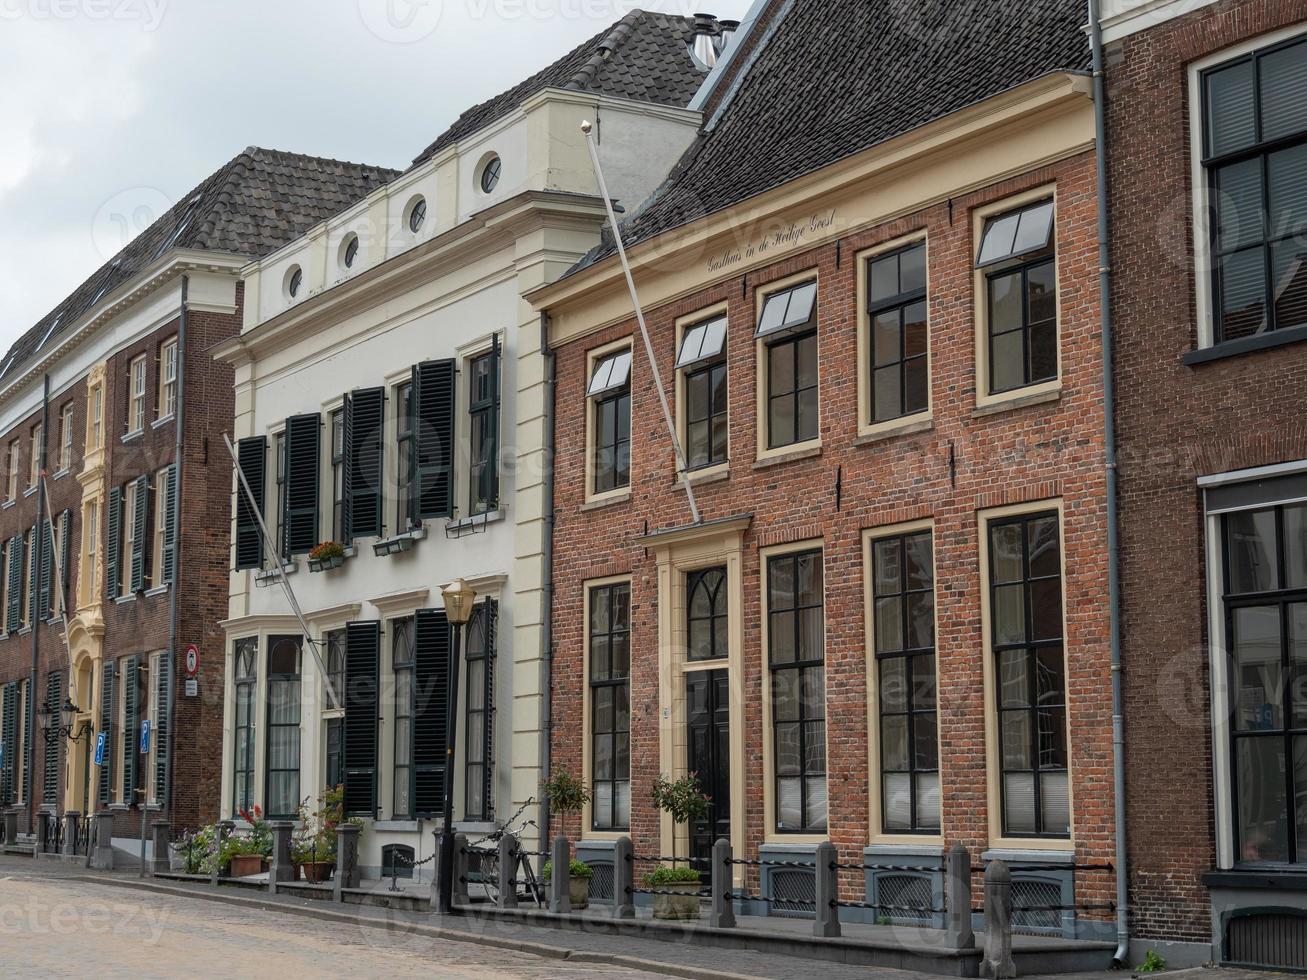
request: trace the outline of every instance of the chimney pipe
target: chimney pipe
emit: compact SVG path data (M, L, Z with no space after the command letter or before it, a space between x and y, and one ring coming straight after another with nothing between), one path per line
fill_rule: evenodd
M718 23L719 31L719 35L715 46L718 57L725 53L740 25L739 20L720 20Z
M693 35L690 44L690 53L692 58L701 69L709 71L715 66L720 48L720 26L715 16L705 13L695 13L693 17Z

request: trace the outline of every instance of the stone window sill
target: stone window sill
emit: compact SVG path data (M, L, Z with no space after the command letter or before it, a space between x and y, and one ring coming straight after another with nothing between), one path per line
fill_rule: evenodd
M129 594L116 597L114 600L115 604L119 605L136 601L136 594Z
M141 429L128 433L121 437L121 442L125 444L142 438L145 430Z
M1248 868L1206 872L1201 878L1203 885L1210 889L1271 890L1307 891L1307 872L1300 867L1292 869L1286 866L1284 870L1269 868L1260 868L1255 870Z
M1259 351L1271 349L1307 340L1307 326L1299 326L1280 331L1274 331L1225 342L1187 352L1181 357L1181 362L1189 367Z
M162 584L164 585L157 586L143 593L147 597L153 597L165 594L169 591L169 584Z
M683 490L687 483L692 487L706 486L729 480L730 476L729 464L722 464L714 467L698 471L688 471L675 479L674 488L678 490Z
M1026 393L977 407L971 414L972 419L981 418L1029 407L1051 403L1060 400L1062 393L1060 383L1057 387L1042 391Z
M170 414L156 420L151 424L152 428L157 429L162 427L175 420L175 414Z
M26 488L23 492L23 497L28 498L36 493L37 487L34 485Z
M25 636L30 635L32 631L32 626L24 626L15 634L10 635Z
M760 470L818 457L822 454L823 448L821 444L765 457L756 460L752 465L753 470Z
M69 475L70 470L67 466L54 473L52 477L53 480L58 480Z
M865 430L854 441L853 446L864 446L876 444L888 440L929 431L933 428L933 416L927 414L912 416L890 423L884 423L876 427Z
M17 501L13 498L6 499L1 506L3 509L7 509L11 508L15 506Z
M628 503L632 497L629 491L609 497L603 497L591 500L583 504L580 508L581 513L589 512L609 507Z

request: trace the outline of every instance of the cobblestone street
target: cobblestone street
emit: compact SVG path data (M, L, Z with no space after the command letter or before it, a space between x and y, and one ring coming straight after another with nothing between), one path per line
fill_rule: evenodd
M8 978L81 976L149 978L160 977L392 977L482 977L515 978L646 977L650 974L597 965L560 963L518 952L385 931L364 921L351 927L273 911L256 912L207 901L165 896L5 869L0 875L0 974Z

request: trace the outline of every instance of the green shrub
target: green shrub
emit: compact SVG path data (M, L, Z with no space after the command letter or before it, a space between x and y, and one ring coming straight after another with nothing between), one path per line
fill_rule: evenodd
M584 862L572 857L569 862L569 875L573 878L592 878L594 874L593 868ZM552 860L546 860L542 868L542 880L549 881L552 877Z
M645 873L643 879L644 885L652 887L667 884L692 882L698 883L702 880L699 872L691 868L679 866L676 867L661 865Z
M1137 972L1144 973L1160 972L1165 970L1166 966L1165 960L1153 950L1147 950L1144 962L1136 968Z

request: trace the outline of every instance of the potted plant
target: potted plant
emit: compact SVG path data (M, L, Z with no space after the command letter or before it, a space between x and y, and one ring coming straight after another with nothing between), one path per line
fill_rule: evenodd
M643 879L646 886L661 893L654 895L653 914L655 918L677 920L698 918L700 914L699 890L701 885L699 872L689 867L673 864L659 866L646 873ZM671 817L674 825L672 857L676 859L676 828L693 820L702 819L707 815L710 800L702 791L696 773L690 773L680 779L673 781L660 774L655 781L652 793L654 806Z
M249 833L231 835L223 843L220 855L221 864L227 866L231 877L246 877L261 873L272 856L273 844L272 835L260 807L256 804L251 809L241 809L238 814L250 827Z
M560 769L546 783L544 789L552 814L562 816L571 813L580 814L591 801L591 795L583 782L568 771ZM583 862L572 860L569 866L570 879L569 892L572 909L583 909L588 907L588 893L593 871ZM548 878L552 862L546 862L542 869L542 878ZM580 873L577 868L585 870Z
M333 541L326 541L318 545L309 552L309 567L311 572L324 572L338 567L343 563L345 555L343 546Z
M307 799L299 807L300 828L292 839L291 851L297 878L302 874L306 881L317 883L328 881L335 868L337 849L337 829L344 820L343 786L326 790L318 797L318 808L310 814Z
M569 861L569 897L572 911L578 911L588 908L588 895L590 882L593 877L594 872L591 866L580 860L574 858ZM546 860L542 869L542 879L547 885L552 879L552 860Z

